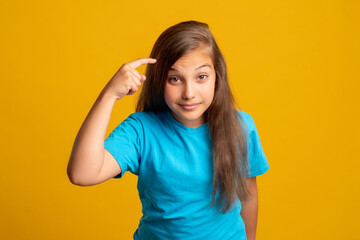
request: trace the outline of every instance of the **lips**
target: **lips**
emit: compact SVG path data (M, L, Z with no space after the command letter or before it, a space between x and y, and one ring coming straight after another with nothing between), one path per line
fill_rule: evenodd
M188 110L194 110L197 106L201 105L199 103L196 103L192 104L179 104L183 109Z

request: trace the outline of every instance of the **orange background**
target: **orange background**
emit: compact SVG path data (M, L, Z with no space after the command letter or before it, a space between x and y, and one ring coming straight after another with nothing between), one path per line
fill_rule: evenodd
M359 158L360 134L359 130L360 50L360 5L358 1L335 0L289 1L149 1L0 1L1 120L0 201L0 239L108 239L131 239L141 216L141 207L136 188L137 177L127 172L122 180L111 180L95 186L83 187L72 185L66 176L66 168L75 137L86 116L102 89L121 65L136 58L148 56L157 37L168 27L181 21L193 19L208 23L227 61L231 85L240 108L253 116L270 166L268 173L258 177L259 197L259 213L257 239L360 239L359 221L360 209ZM106 136L123 120L134 111L137 95L116 102Z

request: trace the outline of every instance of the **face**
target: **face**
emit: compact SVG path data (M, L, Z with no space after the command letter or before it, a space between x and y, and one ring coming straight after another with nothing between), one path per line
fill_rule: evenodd
M214 96L216 76L212 60L209 54L208 48L200 47L184 55L175 62L168 73L164 94L165 101L168 106L173 117L185 126L192 128L196 128L205 123L204 112L208 109L212 102Z

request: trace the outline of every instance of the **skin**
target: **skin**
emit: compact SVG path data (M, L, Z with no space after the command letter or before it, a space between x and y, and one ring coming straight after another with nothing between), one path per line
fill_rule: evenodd
M255 240L256 234L257 223L258 213L258 192L257 188L256 177L252 177L247 179L247 183L249 191L249 195L247 201L242 201L241 204L242 206L240 214L245 224L245 228L247 237L248 240Z
M169 107L174 118L185 126L192 128L196 128L205 123L204 117L204 113L208 108L212 102L214 96L216 75L212 61L207 48L200 47L182 56L176 61L171 68L168 74L168 78L165 86L164 95L165 101Z

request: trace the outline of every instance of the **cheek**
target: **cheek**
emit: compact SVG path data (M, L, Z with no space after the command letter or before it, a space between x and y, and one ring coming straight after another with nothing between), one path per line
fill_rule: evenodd
M167 104L171 103L171 102L175 101L176 97L176 93L175 89L171 86L170 85L166 85L164 91L164 97Z
M206 88L203 88L203 96L205 96L208 101L212 102L212 101L214 97L215 91L215 81L214 81L210 83L209 84Z

